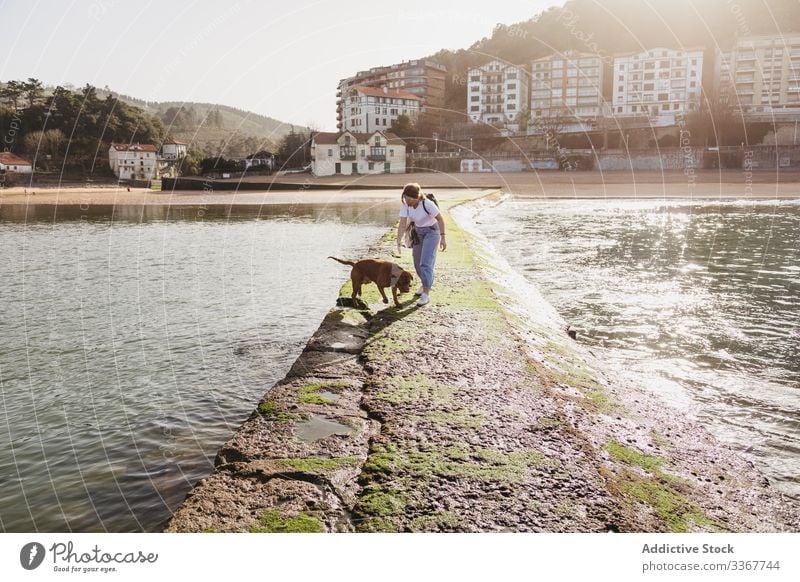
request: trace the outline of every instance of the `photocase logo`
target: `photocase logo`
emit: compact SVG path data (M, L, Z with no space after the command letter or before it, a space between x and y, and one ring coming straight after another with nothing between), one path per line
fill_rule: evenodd
M33 570L40 566L45 557L45 550L44 546L36 542L32 542L23 546L20 553L20 562L23 568L27 570Z

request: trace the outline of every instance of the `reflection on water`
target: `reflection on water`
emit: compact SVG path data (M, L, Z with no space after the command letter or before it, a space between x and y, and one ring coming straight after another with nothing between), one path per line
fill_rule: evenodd
M800 336L800 205L793 203L672 203L621 201L539 203L532 201L511 201L483 215L481 229L507 257L511 264L524 271L568 322L581 330L580 341L605 349L603 356L621 370L633 370L646 384L684 410L707 422L715 433L758 457L771 478L786 492L800 497Z
M395 219L396 205L269 206L225 209L194 207L117 207L100 214L75 207L0 207L0 243L3 247L0 330L0 524L3 531L155 531L163 524L194 482L210 473L215 451L245 419L263 393L286 372L333 302L346 274L327 255L359 257Z
M321 204L284 204L208 206L186 205L105 205L101 204L83 205L50 205L0 204L0 222L44 222L85 220L91 221L135 222L161 220L252 220L256 218L279 218L309 221L337 221L349 224L364 224L383 225L391 222L397 211L396 201L380 201L352 204L342 202Z

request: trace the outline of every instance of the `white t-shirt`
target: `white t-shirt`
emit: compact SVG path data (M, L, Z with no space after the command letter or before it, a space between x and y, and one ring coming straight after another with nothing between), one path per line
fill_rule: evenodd
M437 223L435 218L439 213L437 206L430 200L422 199L419 203L416 208L409 206L403 200L400 210L400 218L408 218L415 223L416 227L425 227L432 226ZM425 208L422 207L424 203Z

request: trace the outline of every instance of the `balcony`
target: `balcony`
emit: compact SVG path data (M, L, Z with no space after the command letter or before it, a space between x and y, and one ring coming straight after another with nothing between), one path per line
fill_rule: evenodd
M340 159L344 161L352 160L351 161L356 160L356 146L340 146Z
M386 147L372 147L369 154L366 158L370 161L386 161Z

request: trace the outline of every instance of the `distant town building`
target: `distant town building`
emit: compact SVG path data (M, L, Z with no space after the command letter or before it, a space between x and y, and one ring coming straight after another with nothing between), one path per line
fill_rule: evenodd
M650 118L664 118L668 124L674 122L674 116L700 110L703 70L703 48L692 48L681 50L662 48L655 48L642 52L615 56L613 71L613 90L612 113L616 116L646 116Z
M566 125L565 131L586 131L587 123L610 114L607 102L608 93L605 89L607 81L607 72L604 60L600 55L570 52L553 54L531 62L531 86L530 109L531 126L535 126L542 119L555 117L563 119Z
M376 88L380 89L384 87L404 91L418 97L420 112L429 114L435 123L440 122L445 103L445 81L447 73L446 67L432 61L420 59L392 65L372 68L340 81L337 90L337 126L340 131L351 129L345 122L347 105L346 101L351 89L357 86Z
M523 66L511 65L495 60L480 67L469 69L468 74L467 101L467 112L472 122L488 124L511 131L518 131L520 113L528 107L529 85L528 74Z
M311 145L312 173L317 176L392 173L406 173L406 145L404 141L391 132L375 131L371 133L362 133L346 131L337 133L320 132L313 136Z
M170 140L163 143L161 149L161 158L165 160L180 160L187 156L187 143L176 140Z
M387 87L377 88L362 86L355 86L347 90L343 98L344 107L342 115L342 126L344 130L365 133L388 130L399 116L404 114L408 116L412 121L416 119L421 109L421 101L419 97L400 89L391 89Z
M267 169L271 171L275 169L275 155L271 152L263 150L248 156L243 160L245 170L253 168Z
M151 180L159 177L158 149L152 144L121 144L111 143L109 150L109 163L110 167L117 177L122 180Z
M759 116L771 119L775 116L796 119L800 111L800 33L788 33L779 35L742 37L737 39L730 50L724 52L717 48L715 74L719 97L751 118Z
M0 171L5 172L12 172L30 174L33 170L32 163L9 152L0 152Z

